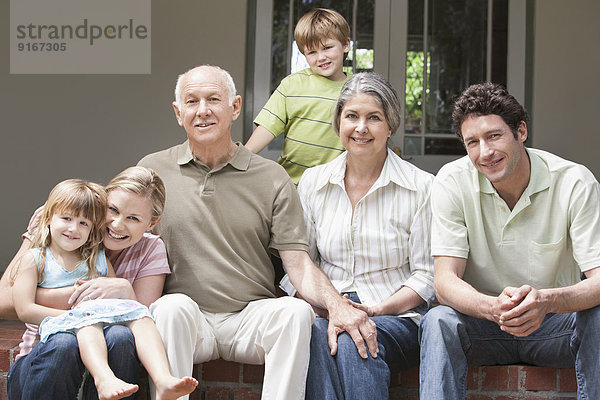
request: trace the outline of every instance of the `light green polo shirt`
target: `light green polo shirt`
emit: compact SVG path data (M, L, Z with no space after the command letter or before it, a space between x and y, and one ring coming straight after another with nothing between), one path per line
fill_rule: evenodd
M145 157L138 164L153 169L163 179L166 190L166 203L158 231L166 246L172 272L166 279L164 293L184 293L196 301L202 310L217 313L237 312L244 308L250 301L275 297L274 272L269 253L281 250L308 250L307 241L301 205L295 187L283 169L274 162L253 154L241 144L229 161L212 169L195 159L187 142Z
M579 281L581 272L600 266L600 188L592 173L584 167L541 150L527 149L530 158L531 172L530 182L512 212L487 179L477 171L467 156L446 165L439 171L432 188L432 255L466 258L467 264L463 279L480 292L491 295L498 295L505 287L529 284L538 289L567 286Z
M276 137L284 132L285 136L282 153L278 161L290 176L296 185L304 171L308 168L326 163L334 159L344 151L339 138L332 128L332 122L333 110L343 85L352 74L349 74L344 81L335 82L315 73L309 67L284 78L253 122L264 127Z

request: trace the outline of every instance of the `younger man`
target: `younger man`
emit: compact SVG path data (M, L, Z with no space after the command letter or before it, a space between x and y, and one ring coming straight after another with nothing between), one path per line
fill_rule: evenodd
M440 306L430 310L421 322L420 399L466 399L467 366L522 363L563 368L577 368L578 399L600 399L598 376L600 369L600 241L600 186L590 171L584 167L544 151L524 147L527 136L527 112L502 86L489 83L470 86L454 104L453 121L456 132L465 145L468 156L446 165L439 172L432 187L432 254L434 258L434 287ZM579 280L582 272L587 279Z
M350 28L345 19L336 11L329 9L317 8L302 16L296 26L294 36L299 49L305 56L310 67L285 77L254 121L258 125L245 146L256 154L282 132L286 135L279 161L296 185L304 171L308 168L331 161L344 151L339 138L331 128L332 111L342 86L348 78L343 71L343 62L350 48Z

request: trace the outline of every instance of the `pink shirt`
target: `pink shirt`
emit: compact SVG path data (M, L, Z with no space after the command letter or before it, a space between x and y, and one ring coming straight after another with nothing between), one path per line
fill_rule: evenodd
M116 276L122 278L127 279L132 285L135 280L149 276L163 274L170 274L170 269L168 263L166 249L164 244L160 237L149 233L145 233L140 241L116 255L109 250L105 250L108 257L115 271Z
M132 284L137 279L149 276L164 274L170 274L170 269L168 263L166 249L164 244L160 237L149 233L144 233L140 241L130 247L123 250L119 254L114 254L107 250L106 253L115 271L116 276L122 278L126 279ZM34 348L38 341L38 329L37 325L25 324L27 328L22 337L22 341L19 345L20 351L16 359L26 355ZM22 236L29 238L26 233Z

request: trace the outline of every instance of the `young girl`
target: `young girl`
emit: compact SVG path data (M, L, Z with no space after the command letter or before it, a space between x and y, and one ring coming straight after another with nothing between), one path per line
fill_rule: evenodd
M32 249L24 255L14 272L13 301L19 318L25 322L40 324L41 341L58 332L72 331L76 333L82 360L94 379L99 399L119 399L130 395L138 390L137 385L131 385L117 378L109 368L106 355L107 351L102 329L105 324L121 323L127 325L134 335L139 358L156 385L156 399L175 399L193 391L197 385L197 381L191 377L175 378L170 373L162 342L146 307L132 300L104 299L85 301L68 312L35 304L36 287L58 288L76 284L79 279L99 276L115 276L112 268L100 246L105 228L106 192L101 186L79 180L68 180L58 184L51 192L45 206L39 225L32 242Z

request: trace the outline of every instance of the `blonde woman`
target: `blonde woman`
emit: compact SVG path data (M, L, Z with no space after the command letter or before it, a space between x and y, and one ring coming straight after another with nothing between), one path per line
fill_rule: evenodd
M165 191L163 183L159 176L150 169L141 167L131 167L120 173L106 186L107 196L106 225L103 242L107 256L114 268L117 278L99 278L80 282L79 286L51 290L38 288L35 301L50 307L67 309L89 299L108 298L133 298L147 306L160 297L166 274L170 274L165 247L159 237L148 233L159 221L164 207ZM80 358L75 336L68 333L59 333L49 338L47 342L36 346L37 327L30 325L25 333L18 358L11 368L7 388L14 398L74 398L81 384L84 368ZM104 329L109 355L109 365L117 377L128 382L137 383L140 368L131 331L122 325L114 325ZM32 238L26 234L21 248L9 266L0 283L3 293L11 293L7 278L15 261L30 248ZM0 315L4 318L17 318L10 296L3 296L0 300ZM85 396L91 398L97 397L95 385L91 384ZM55 368L60 368L64 379L55 379Z

